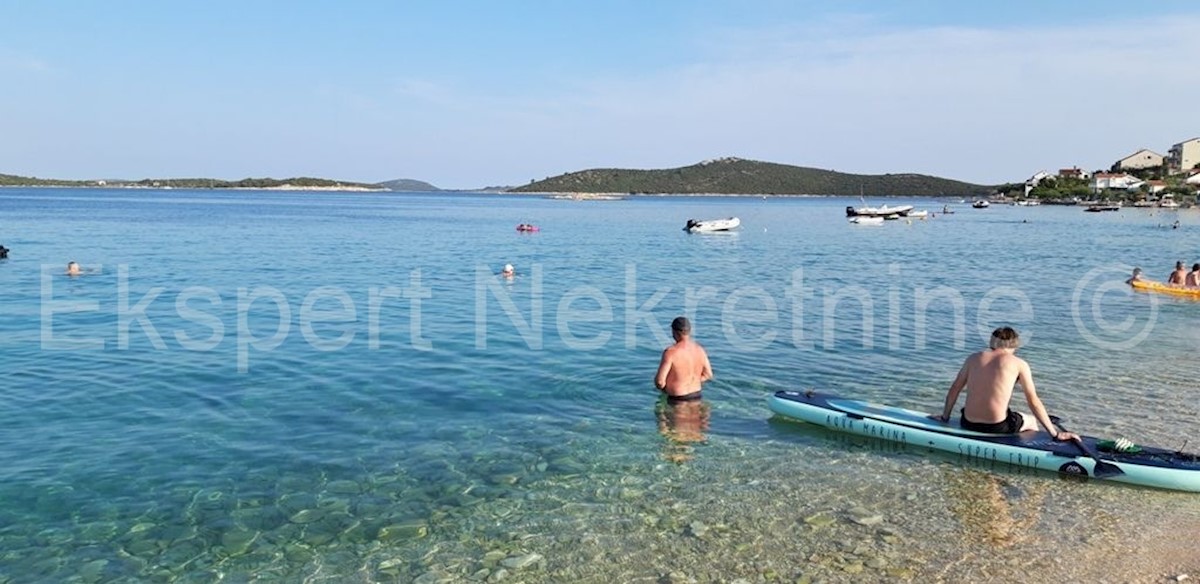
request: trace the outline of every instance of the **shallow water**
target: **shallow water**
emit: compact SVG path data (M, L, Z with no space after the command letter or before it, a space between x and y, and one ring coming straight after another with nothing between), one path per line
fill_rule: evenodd
M996 207L874 227L846 225L843 199L646 197L614 202L577 202L506 196L0 189L1 242L14 251L1 265L0 355L5 366L0 428L0 582L125 580L448 581L512 579L553 582L915 579L1040 581L1082 573L1074 558L1196 521L1200 508L1194 496L967 464L772 418L764 399L777 389L812 388L934 411L962 359L997 325L1021 329L1042 399L1076 431L1178 448L1195 432L1199 302L1133 293L1120 284L1134 264L1163 279L1176 259L1189 262L1200 213L1129 210L1095 215L1064 207ZM688 312L717 372L701 411L661 412L651 381L670 318ZM686 218L741 217L736 234L688 235L680 230ZM73 279L61 274L67 260L79 261L89 273ZM512 281L494 275L505 262L518 266ZM536 235L514 232L521 221L542 226ZM914 201L937 212L942 202Z

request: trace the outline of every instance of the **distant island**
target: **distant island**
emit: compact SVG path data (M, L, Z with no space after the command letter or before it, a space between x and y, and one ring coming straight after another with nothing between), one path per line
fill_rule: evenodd
M509 192L667 194L772 194L857 196L863 194L874 196L986 196L996 191L996 186L981 185L920 174L859 175L820 169L733 158L722 158L680 168L653 170L595 169L572 172L513 188Z
M374 184L378 186L391 191L404 192L434 192L442 190L429 183L412 179L395 179Z
M0 186L24 186L114 188L244 189L305 190L384 191L407 192L431 192L441 190L426 182L409 179L398 179L377 183L366 183L306 177L298 177L282 179L264 178L250 178L234 181L203 178L126 180L120 179L77 180L46 179L0 174Z
M898 174L864 175L735 158L719 158L680 168L643 170L627 169L592 169L567 173L517 187L486 187L473 192L513 193L628 194L806 195L867 196L933 196L984 197L1003 190L1003 186L981 185L921 174ZM428 182L404 178L374 183L368 183L307 177L279 179L269 178L250 178L234 181L203 178L125 180L120 179L72 180L47 179L0 174L0 186L90 187L95 188L318 190L339 191L444 192Z

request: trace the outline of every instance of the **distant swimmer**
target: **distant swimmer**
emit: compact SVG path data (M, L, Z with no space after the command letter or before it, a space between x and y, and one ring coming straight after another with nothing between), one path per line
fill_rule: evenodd
M68 263L66 270L66 274L70 276L77 276L82 275L82 271L79 264L74 261Z
M1130 278L1126 280L1126 284L1130 284L1131 285L1135 282L1142 281L1144 280L1142 276L1143 270L1139 267L1135 267Z
M713 378L712 368L706 352L703 347L691 339L691 324L686 317L680 316L673 320L671 326L675 343L664 350L655 378L655 386L667 395L668 403L677 403L697 400L701 399L701 384Z
M1182 261L1177 261L1174 269L1167 280L1167 285L1180 286L1184 285L1186 279L1187 271Z
M1185 287L1191 287L1193 288L1200 287L1200 263L1194 263L1190 272L1186 274L1184 283Z
M505 264L500 274L507 278L511 278L515 276L515 267L511 264Z
M7 259L10 250L2 245L0 245L0 259Z

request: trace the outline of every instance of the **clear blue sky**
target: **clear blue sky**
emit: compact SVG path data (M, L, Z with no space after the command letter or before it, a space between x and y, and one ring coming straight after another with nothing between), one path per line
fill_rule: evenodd
M365 182L414 177L447 189L516 184L588 167L668 168L726 155L859 173L917 172L986 183L1023 179L1042 168L1101 168L1142 147L1163 153L1174 143L1200 135L1200 2L1190 0L1122 1L728 1L343 1L150 1L80 2L0 0L0 173L59 178L322 177Z

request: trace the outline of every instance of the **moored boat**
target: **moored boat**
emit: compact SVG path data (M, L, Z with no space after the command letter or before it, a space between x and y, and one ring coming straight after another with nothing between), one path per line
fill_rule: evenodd
M856 216L848 218L851 224L870 225L881 225L884 221L884 217L870 216Z
M685 225L684 230L690 233L700 233L729 231L740 227L740 219L736 217L731 217L722 219L702 220L698 221L690 218Z
M1105 204L1094 204L1096 205L1091 205L1084 209L1087 212L1101 212L1118 211L1121 209L1121 205Z
M988 200L980 199L972 203L972 207L978 209L988 208L990 206L990 202Z
M874 207L866 206L857 208L850 206L846 206L846 214L848 217L861 216L872 216L885 217L892 215L899 217L908 215L913 209L914 205L908 205L888 206L886 204L880 207Z
M1082 435L1079 444L1073 441L1057 442L1045 431L1029 431L1016 434L988 434L961 429L956 422L943 422L932 419L922 412L815 392L779 391L769 398L769 408L777 414L835 430L910 445L916 450L935 449L957 454L965 459L997 462L1072 475L1097 478L1137 485L1181 491L1200 492L1200 455L1152 447L1135 445L1126 440L1106 440Z

